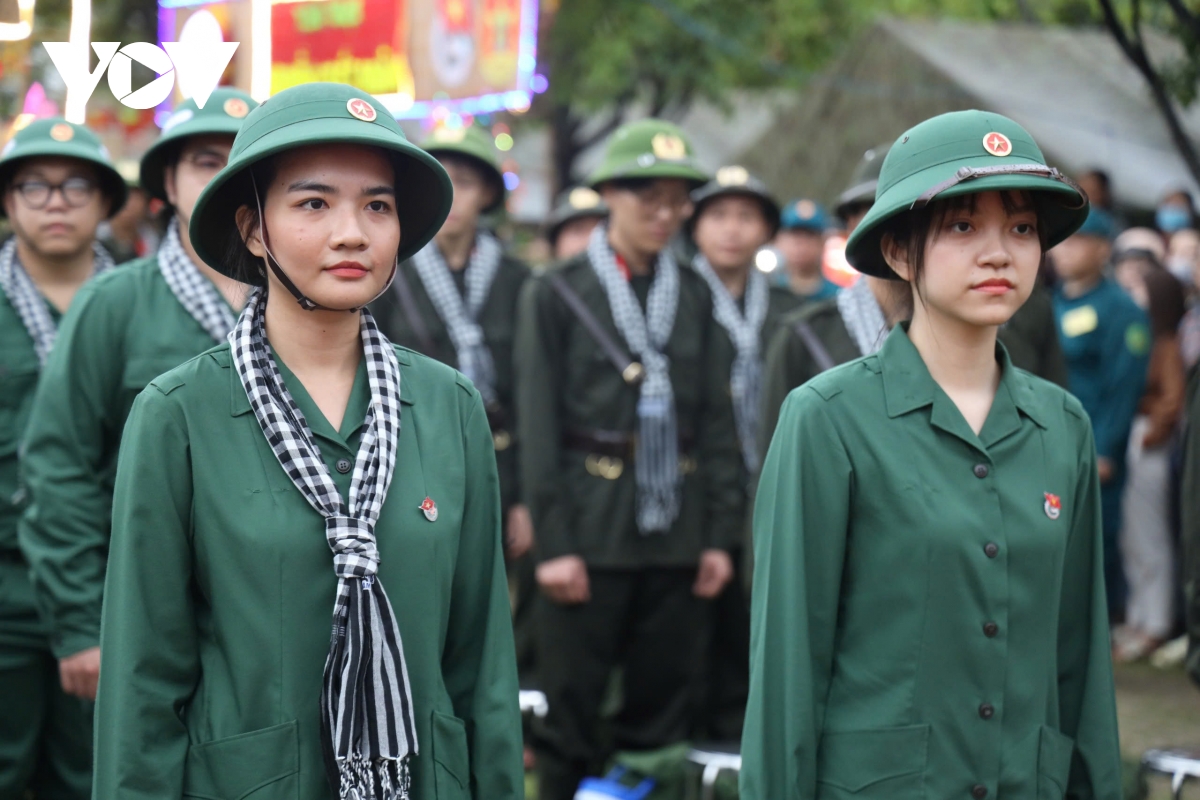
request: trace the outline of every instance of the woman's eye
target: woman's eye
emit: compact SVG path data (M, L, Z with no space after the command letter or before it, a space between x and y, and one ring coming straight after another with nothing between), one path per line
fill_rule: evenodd
M386 212L390 210L390 205L385 201L377 200L371 202L368 206L369 210L377 212Z
M1036 227L1030 223L1021 223L1016 225L1014 229L1018 235L1025 236L1036 234Z
M958 233L969 233L971 229L971 224L965 220L962 220L951 223L950 227L953 232Z
M310 198L303 201L300 205L300 207L310 210L318 210L326 205L322 198Z

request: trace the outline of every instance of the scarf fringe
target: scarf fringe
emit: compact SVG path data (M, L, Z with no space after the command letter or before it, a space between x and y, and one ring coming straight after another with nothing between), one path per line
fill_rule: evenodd
M339 761L339 800L410 800L411 778L409 758L377 758L372 764L364 754L356 752Z

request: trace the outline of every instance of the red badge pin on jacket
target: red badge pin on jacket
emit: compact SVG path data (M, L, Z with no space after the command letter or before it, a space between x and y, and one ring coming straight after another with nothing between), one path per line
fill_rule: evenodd
M1056 494L1044 493L1045 500L1044 505L1044 510L1047 516L1052 520L1058 519L1060 515L1062 506L1060 499Z
M427 520L431 522L436 521L438 514L438 510L436 504L430 497L426 497L420 506L420 509L424 514Z

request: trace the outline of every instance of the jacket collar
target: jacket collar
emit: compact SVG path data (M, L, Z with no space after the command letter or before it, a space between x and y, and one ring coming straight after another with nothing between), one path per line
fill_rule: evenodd
M878 370L882 376L888 417L894 418L931 405L930 423L976 446L981 443L987 448L1020 429L1022 414L1042 428L1047 428L1049 415L1033 389L1030 376L1014 367L1005 347L997 341L996 357L1001 367L1001 378L991 410L980 434L976 436L952 401L932 378L921 356L907 335L908 322L894 327L877 356Z
M249 400L238 376L232 366L231 353L226 349L220 353L222 366L228 370L230 378L231 416L240 416L252 412ZM396 349L396 354L401 370L401 405L415 405L414 393L408 382L411 376L411 370L405 369L412 366L411 356L408 350L402 349Z

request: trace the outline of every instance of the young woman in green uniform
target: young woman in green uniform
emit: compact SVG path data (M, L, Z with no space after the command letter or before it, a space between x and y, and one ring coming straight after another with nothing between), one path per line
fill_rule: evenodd
M23 548L30 556L39 602L53 632L53 649L64 662L64 674L74 674L85 687L87 699L94 701L100 656L98 648L113 486L122 431L134 398L154 378L226 339L248 288L198 262L185 229L199 192L224 165L238 127L255 103L250 96L228 87L214 90L203 110L187 99L169 117L160 137L141 160L141 185L154 196L170 204L173 214L160 251L89 281L72 304L39 381L24 441L21 477L29 498L18 528Z
M823 373L791 393L784 405L761 478L755 516L756 569L752 606L751 691L743 742L742 798L764 798L1121 798L1120 766L1104 591L1098 480L1091 428L1079 402L1060 388L1014 367L996 333L1032 292L1043 252L1083 224L1087 197L1046 162L1026 130L1000 115L970 110L935 117L909 130L895 143L883 166L876 203L847 243L850 262L864 273L908 281L916 298L912 322L895 326L880 351Z
M501 546L497 474L485 410L472 382L446 366L387 342L364 307L387 288L397 264L430 241L450 206L450 181L436 160L410 144L382 104L347 84L310 83L279 93L247 116L224 167L196 201L189 230L200 259L255 287L228 342L155 379L133 404L117 475L101 644L103 658L97 710L96 796L244 798L517 798L523 791L517 684Z

